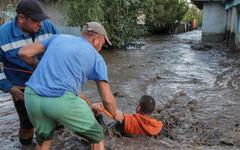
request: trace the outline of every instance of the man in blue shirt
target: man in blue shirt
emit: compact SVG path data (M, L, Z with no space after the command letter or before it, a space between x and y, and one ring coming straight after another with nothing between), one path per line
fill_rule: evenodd
M37 67L29 80L26 84L25 95L25 104L31 121L36 130L36 134L38 143L37 148L40 149L47 149L49 148L55 127L59 123L63 125L74 133L89 140L91 144L91 149L104 149L104 144L103 140L104 136L103 131L101 127L96 120L92 112L87 103L78 96L80 93L82 85L88 80L92 80L96 82L104 107L117 120L123 120L122 115L117 110L115 99L112 94L108 83L107 68L102 56L98 53L106 41L111 45L106 32L103 26L97 22L88 22L83 28L82 37L77 37L69 35L55 35L50 38L26 46L20 49L19 56L28 64L34 68ZM38 65L37 55L43 53L44 51L44 55Z
M4 92L8 92L12 95L14 104L19 117L20 122L19 137L21 144L29 144L32 142L33 132L34 134L33 127L28 117L24 104L24 94L23 92L25 83L29 78L31 74L28 73L33 71L33 68L22 61L18 56L18 52L20 48L35 41L39 41L51 36L57 32L53 25L47 20L48 17L43 10L38 0L21 0L17 5L16 9L17 15L14 20L1 26L0 29L0 63L3 63L4 67L0 72L0 89L4 91ZM29 71L22 71L27 70Z

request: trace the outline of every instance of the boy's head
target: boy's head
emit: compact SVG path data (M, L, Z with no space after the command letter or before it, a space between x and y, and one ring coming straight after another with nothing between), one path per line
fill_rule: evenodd
M148 114L148 115L152 113L155 109L155 101L153 97L148 95L143 95L139 101L138 105L136 109L137 114L138 113L141 113Z

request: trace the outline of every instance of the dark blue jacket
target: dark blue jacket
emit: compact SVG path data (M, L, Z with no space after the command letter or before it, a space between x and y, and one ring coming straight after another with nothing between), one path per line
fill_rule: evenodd
M33 68L25 63L24 62L18 55L18 52L20 48L34 42L35 41L40 41L57 33L57 31L53 25L47 20L42 21L42 26L38 33L37 33L32 37L29 35L25 33L18 27L17 23L16 18L10 22L5 24L0 27L0 63L4 64L4 69L0 70L0 89L4 91L4 92L8 92L12 87L14 85L20 86L24 86L25 82L28 81L29 78L31 74L22 72L20 71L16 71L8 69L7 68L24 70L33 71Z

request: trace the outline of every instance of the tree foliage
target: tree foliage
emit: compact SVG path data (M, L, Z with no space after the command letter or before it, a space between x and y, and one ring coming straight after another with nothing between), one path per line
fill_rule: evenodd
M64 4L66 4L67 9L66 15L66 19L69 25L74 26L78 25L82 27L84 23L91 21L98 21L104 24L104 25L107 30L111 40L114 46L118 47L122 47L125 43L134 41L145 34L147 29L151 29L152 32L161 32L170 30L176 20L181 20L183 16L187 10L187 6L185 0L70 0L64 0ZM137 23L138 17L144 14L146 17L146 23L145 25Z
M118 47L122 47L126 42L132 41L143 34L144 30L144 26L138 25L137 22L137 18L141 9L143 8L144 3L140 2L144 0L128 0L130 1L122 0L77 0L67 1L66 2L68 9L66 18L69 25L73 26L78 25L83 26L84 23L91 21L98 21L104 24L112 42L114 46Z
M202 23L202 18L203 12L196 7L195 5L191 5L188 10L186 14L184 15L183 20L184 21L188 22L194 20L192 19L196 19L199 25L203 24Z
M150 7L151 9L147 11L147 25L149 28L151 32L163 33L167 33L171 30L175 28L176 23L174 22L179 21L181 21L185 13L187 12L188 8L188 3L184 0L149 0L152 1L152 8Z

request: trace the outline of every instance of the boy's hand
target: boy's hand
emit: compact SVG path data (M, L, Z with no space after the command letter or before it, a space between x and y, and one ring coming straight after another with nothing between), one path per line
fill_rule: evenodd
M92 109L95 115L96 116L100 115L103 111L104 113L104 107L102 103L94 103L90 106L92 106Z
M121 111L117 110L116 113L116 115L114 117L115 120L121 122L121 124L124 118L123 113Z
M104 107L102 103L94 103L90 106L92 106L92 109L95 115L95 116L99 116L100 114L104 112ZM117 110L115 116L111 119L115 119L117 121L122 122L124 118L123 115L123 113L121 111Z

